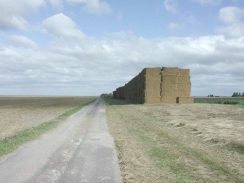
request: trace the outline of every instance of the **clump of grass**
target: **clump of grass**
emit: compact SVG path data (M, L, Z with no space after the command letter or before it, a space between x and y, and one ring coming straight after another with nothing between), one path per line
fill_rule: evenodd
M244 154L244 140L232 139L228 142L228 147L229 145L232 149L233 148L238 152L242 154Z
M35 127L25 129L16 133L15 135L8 137L0 141L0 156L7 154L15 150L21 145L37 138L44 133L54 128L63 120L82 109L85 106L93 102L94 100L92 101L87 103L79 106L73 109L67 111L55 119L51 121L47 122Z

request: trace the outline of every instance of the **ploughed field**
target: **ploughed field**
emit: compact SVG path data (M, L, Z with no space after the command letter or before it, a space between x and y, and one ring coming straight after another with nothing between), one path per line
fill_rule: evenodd
M61 115L67 111L87 103L95 99L97 97L19 97L1 96L0 99L0 140L6 137L12 136L16 134L16 132L23 130L23 129L40 125L42 123L50 121L56 118Z
M114 137L123 178L123 182L148 182L152 183L157 182L229 182L244 182L244 107L240 105L206 104L170 104L148 105L141 105L127 104L123 101L109 99L105 99L106 105L107 119L111 133Z

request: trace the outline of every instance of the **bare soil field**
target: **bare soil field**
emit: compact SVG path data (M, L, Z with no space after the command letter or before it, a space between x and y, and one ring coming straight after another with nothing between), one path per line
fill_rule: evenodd
M106 109L108 122L111 134L114 136L124 183L125 182L187 182L244 182L244 106L239 106L212 104L203 104L141 105L137 105L127 104L123 101L108 99L106 101Z
M81 105L89 102L98 97L23 97L19 96L14 97L8 96L1 96L0 99L0 140L13 135L17 132L26 128L40 125L42 123L47 122L51 120L56 118L65 112L74 108Z

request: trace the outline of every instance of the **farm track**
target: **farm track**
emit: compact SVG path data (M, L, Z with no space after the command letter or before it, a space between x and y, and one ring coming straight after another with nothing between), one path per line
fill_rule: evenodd
M120 173L114 148L113 138L109 135L108 130L104 105L102 101L98 99L93 103L85 107L80 111L69 118L62 123L56 128L43 135L38 139L26 144L14 152L8 155L0 157L0 183L14 183L27 182L25 183L40 182L69 182L73 183L80 182L98 182L119 183L121 182Z
M113 100L106 100L106 106L108 122L111 132L115 139L122 173L124 182L204 182L244 182L244 152L233 147L230 140L236 139L242 149L243 149L242 143L244 131L244 121L243 119L244 111L243 107L233 106L199 104L187 105L127 105L123 101Z

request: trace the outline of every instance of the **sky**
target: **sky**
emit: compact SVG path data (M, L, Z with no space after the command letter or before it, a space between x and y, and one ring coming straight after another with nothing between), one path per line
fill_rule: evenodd
M117 0L0 0L0 95L51 95L84 96L99 95L103 93L110 93L130 80L146 67L176 67L190 69L192 88L191 96L205 96L210 95L229 96L236 92L244 92L244 1L240 0L127 0L121 1Z

